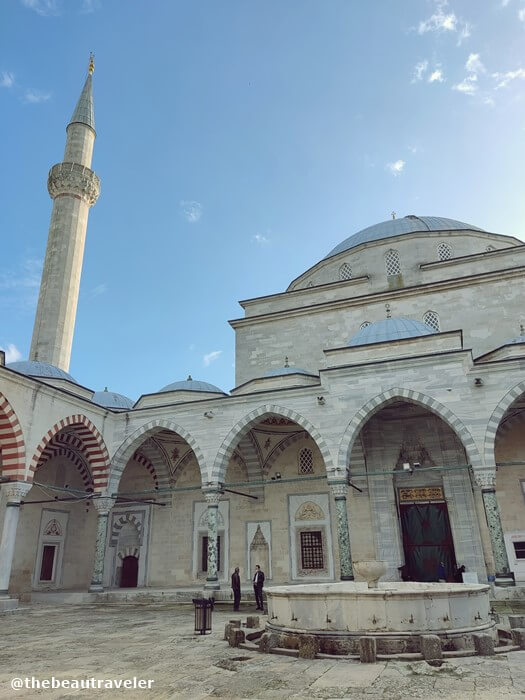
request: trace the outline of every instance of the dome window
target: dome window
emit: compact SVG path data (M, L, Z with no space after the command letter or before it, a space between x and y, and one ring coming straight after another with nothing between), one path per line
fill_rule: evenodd
M365 321L360 325L360 329L363 329L371 325L371 322L367 321Z
M298 458L298 470L299 474L309 474L313 473L314 469L313 454L312 450L308 448L304 448L300 450Z
M440 326L439 315L435 311L429 310L424 314L423 319L424 323L436 332L440 332Z
M439 260L443 261L451 259L453 255L451 246L447 243L440 243L437 248Z
M401 268L399 254L396 250L391 249L387 252L385 256L385 260L386 270L387 276L393 276L401 274Z
M345 262L340 266L339 271L339 279L343 281L350 280L352 277L352 270L349 264Z
M494 246L490 245L488 245L485 250L486 252L490 252L496 250L496 248Z

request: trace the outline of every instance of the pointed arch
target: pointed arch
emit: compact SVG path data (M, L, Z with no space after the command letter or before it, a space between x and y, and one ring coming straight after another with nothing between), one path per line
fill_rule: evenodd
M483 464L480 454L470 433L464 424L452 411L435 399L420 392L401 388L392 388L371 399L359 409L348 425L343 436L340 446L338 458L339 468L344 471L348 465L354 443L362 428L371 417L385 406L397 400L403 400L407 402L416 404L439 416L456 434L461 441L473 469L481 468Z
M485 434L484 451L485 461L487 465L495 465L495 445L496 435L501 422L506 412L516 400L525 393L525 381L522 381L513 387L500 401L494 410L488 422Z
M43 453L58 433L73 431L82 444L82 451L89 465L95 491L99 492L104 490L107 485L109 473L109 455L103 437L94 424L83 414L75 414L59 421L47 432L38 445L30 463L28 481L32 481L35 472L43 457Z
M115 494L118 490L119 483L123 472L129 460L142 443L150 436L159 431L164 429L176 433L188 443L195 455L199 468L202 482L207 482L207 474L205 461L202 453L193 436L181 426L171 421L160 419L156 419L151 421L135 430L120 446L116 451L111 461L111 470L108 485L108 491Z
M218 451L215 460L211 476L213 482L222 483L225 478L228 463L238 442L243 438L254 424L266 416L277 415L290 420L296 423L311 435L322 455L327 473L333 470L333 462L330 452L324 439L316 428L303 416L292 409L270 404L266 404L252 411L239 421L229 432Z
M1 474L13 481L21 481L25 480L25 444L22 429L18 417L7 399L1 392L0 395L0 448L2 461L1 464Z

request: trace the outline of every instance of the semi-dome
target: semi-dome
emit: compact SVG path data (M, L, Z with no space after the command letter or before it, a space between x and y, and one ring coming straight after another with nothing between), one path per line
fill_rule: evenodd
M55 366L45 362L35 361L18 361L7 364L7 368L28 376L39 378L63 379L75 383L77 383L75 379L67 372Z
M402 218L387 220L366 228L352 235L330 251L324 260L365 243L381 240L405 234L421 232L453 231L470 230L484 232L481 228L456 220L442 217L409 215Z
M98 391L93 394L92 401L101 406L106 408L126 410L132 408L134 404L133 400L121 394L110 391L106 388L102 391Z
M195 380L189 375L187 379L169 384L159 390L159 393L163 392L178 391L189 391L225 394L221 389L214 385L203 381Z
M359 330L357 334L351 338L348 344L350 346L355 346L371 344L429 335L434 334L436 331L426 324L420 321L404 318L388 318L383 320L375 322Z

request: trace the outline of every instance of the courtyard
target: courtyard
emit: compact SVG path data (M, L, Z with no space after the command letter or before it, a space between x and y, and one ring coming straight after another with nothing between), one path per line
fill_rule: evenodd
M223 640L224 626L228 620L255 613L249 605L237 613L219 606L214 613L212 634L197 636L193 630L193 609L191 605L148 604L92 605L87 606L34 604L0 617L0 698L71 698L75 697L178 698L198 699L203 698L358 698L398 700L405 698L443 698L491 700L499 698L522 698L525 694L525 651L488 658L472 657L447 660L441 668L432 668L424 662L382 662L368 665L342 659L306 660L230 648ZM34 682L52 678L78 680L90 678L115 681L135 680L136 689L44 689ZM34 687L13 689L10 684L13 678L30 680ZM501 603L498 613L521 612L522 605L509 607Z

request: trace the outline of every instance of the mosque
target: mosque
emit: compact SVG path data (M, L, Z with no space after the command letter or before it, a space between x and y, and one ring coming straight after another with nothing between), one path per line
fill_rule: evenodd
M236 387L229 392L190 376L149 389L135 402L114 392L89 390L68 374L89 211L99 196L100 180L91 167L95 135L92 64L67 130L64 160L50 169L48 183L53 209L29 360L8 364L0 357L0 609L51 592L77 592L94 598L113 589L207 590L228 598L230 571L239 565L244 586L249 586L255 565L260 564L268 583L328 582L354 579L353 561L379 559L388 563L387 578L434 581L443 576L451 580L460 564L481 582L525 582L525 364L524 297L525 243L513 237L448 218L411 215L378 223L348 237L279 293L240 301L244 316L230 322L236 337Z

